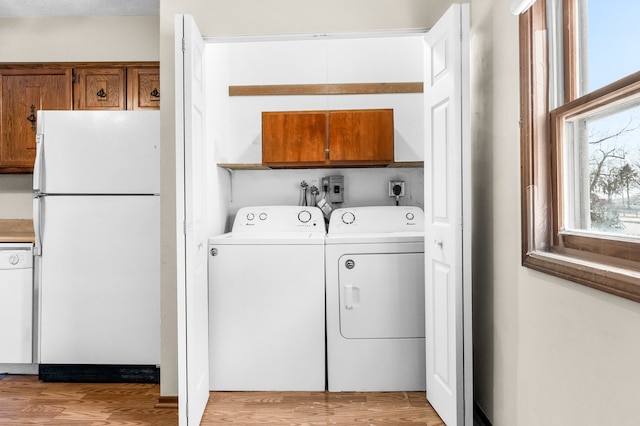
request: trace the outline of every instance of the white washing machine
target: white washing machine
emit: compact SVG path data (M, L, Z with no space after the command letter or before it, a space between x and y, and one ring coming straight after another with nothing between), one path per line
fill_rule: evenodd
M326 234L323 213L316 207L280 206L244 207L237 212L231 232L209 239L209 321L210 389L233 391L323 391L326 385L325 362L324 239Z
M325 242L326 264L327 366L329 391L414 391L425 390L424 241L424 213L419 207L387 207L339 208L332 213Z

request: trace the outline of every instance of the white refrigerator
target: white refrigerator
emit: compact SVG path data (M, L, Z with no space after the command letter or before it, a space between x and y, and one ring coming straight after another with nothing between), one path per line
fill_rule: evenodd
M36 160L33 173L35 246L35 291L39 306L37 326L37 361L41 364L63 364L158 365L160 361L160 261L159 210L160 206L159 161L160 126L159 111L39 111L37 121Z

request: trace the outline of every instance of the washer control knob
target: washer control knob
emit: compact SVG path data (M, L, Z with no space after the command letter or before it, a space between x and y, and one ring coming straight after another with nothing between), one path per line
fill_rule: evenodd
M355 220L355 215L351 212L344 212L341 218L344 224L350 224L354 222Z
M263 221L267 219L267 214L263 212L259 214L259 219Z
M246 220L253 221L255 218L255 214L253 213L248 213L246 217L248 219Z
M414 214L410 212L409 211L406 215L406 219L411 221L412 220L415 218Z
M303 210L298 213L298 218L300 222L305 223L309 222L310 221L312 217L311 213L307 210Z
M11 265L16 265L19 263L20 259L18 255L16 254L11 254L8 260Z

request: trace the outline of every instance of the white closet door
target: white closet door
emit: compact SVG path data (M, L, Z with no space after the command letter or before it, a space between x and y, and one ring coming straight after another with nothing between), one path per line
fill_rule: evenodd
M204 136L204 108L205 100L204 77L204 42L191 15L177 15L176 20L176 136L177 151L176 166L177 187L178 269L179 420L179 425L199 425L209 397L208 310L206 201L205 185L206 179Z
M425 295L427 398L447 425L472 425L471 301L470 234L470 193L468 63L469 5L454 4L426 35L424 91L425 103L425 179Z

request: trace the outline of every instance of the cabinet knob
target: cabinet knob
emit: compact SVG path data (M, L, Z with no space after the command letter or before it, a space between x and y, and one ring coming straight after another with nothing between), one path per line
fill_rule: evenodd
M155 88L151 91L150 96L153 98L160 98L160 94L157 88Z
M107 93L105 92L104 88L101 88L96 94L97 97L103 98L107 97Z

